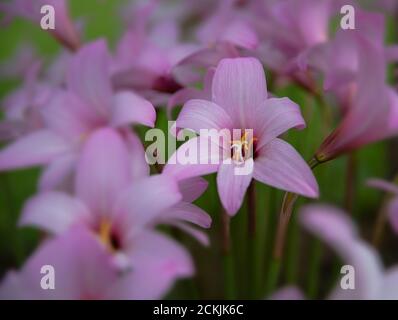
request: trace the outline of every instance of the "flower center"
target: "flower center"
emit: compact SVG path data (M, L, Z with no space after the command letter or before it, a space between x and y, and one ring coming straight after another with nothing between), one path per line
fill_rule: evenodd
M254 151L253 153L253 149L255 142L259 139L255 138L257 137L249 138L246 131L243 136L238 140L233 140L231 143L231 157L234 162L238 164L242 164L248 159L252 157L253 157Z
M121 248L121 243L120 238L112 227L112 223L107 219L105 218L101 220L98 230L98 235L100 240L111 252L115 252Z

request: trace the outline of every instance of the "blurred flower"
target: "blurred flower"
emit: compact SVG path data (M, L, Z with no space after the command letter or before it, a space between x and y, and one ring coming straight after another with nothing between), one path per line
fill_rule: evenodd
M365 39L381 52L380 58L384 55L385 63L394 60L398 60L398 56L396 52L397 47L386 47L384 43L385 27L385 20L383 15L376 13L368 12L356 7L355 14L355 30L338 30L334 38L322 45L318 46L309 52L307 56L307 62L313 67L321 71L324 76L324 86L325 90L331 91L336 94L339 99L339 107L342 109L343 113L347 112L353 102L356 93L360 67L359 63L361 46L357 44L362 40L360 38Z
M177 127L190 129L199 134L201 129L229 130L233 136L233 129L253 130L253 136L249 137L245 134L226 143L227 150L220 152L220 148L225 147L225 143L221 144L213 139L208 142L219 146L210 150L199 150L201 159L206 158L212 159L219 157L221 153L228 158L233 159L231 163L223 163L216 165L209 161L205 164L198 164L194 165L180 164L172 159L179 158L179 153L184 154L189 147L198 144L199 137L190 140L179 148L166 165L164 172L174 175L181 179L218 171L217 182L219 194L222 202L228 213L232 215L236 213L240 207L247 188L252 178L275 187L294 192L305 196L318 197L318 187L315 179L309 167L297 152L287 143L277 137L290 128L303 128L305 124L298 106L287 98L267 98L265 75L261 64L255 58L237 58L235 59L223 59L217 67L212 84L212 101L202 100L190 100L184 106L177 119ZM252 169L248 174L240 175L235 175L235 168L241 166L242 162ZM242 159L238 158L240 150L233 149L234 143L242 147L252 147L253 153L245 152Z
M172 68L184 58L196 49L197 45L188 42L184 43L180 42L181 32L179 25L173 20L162 20L157 22L152 26L148 26L148 21L149 13L144 11L143 16L137 16L135 24L128 29L119 41L112 68L112 81L117 88L127 88L134 89L148 99L154 104L158 106L165 105L170 94L180 89L181 85L176 81L171 73Z
M168 249L169 251L162 251L161 255L169 255L169 260L158 259L157 263L145 255L145 249L152 244L154 239L163 241L163 237L156 239L158 235L148 232L141 240L153 241L146 243L138 243L142 250L136 254L142 264L146 258L145 267L139 266L133 270L121 273L116 269L108 252L92 235L89 230L77 226L54 238L46 240L26 262L20 271L9 271L0 285L0 299L59 299L63 300L92 299L159 299L168 290L174 275L183 276L189 275L192 267L186 253L177 247L171 247L163 246L163 250ZM52 266L54 270L54 277L55 288L51 290L42 290L41 285L41 280L44 276L41 272L41 268L47 265ZM180 265L177 271L174 259L186 263Z
M337 9L338 5L335 1L327 0L306 0L298 2L294 0L277 1L263 2L254 7L253 15L255 15L254 23L261 40L263 40L261 45L258 49L258 57L266 66L282 74L294 73L311 50L321 44L326 43L329 39L329 23L333 15L339 12Z
M6 13L3 22L3 23L7 23L15 17L21 17L31 21L40 26L40 22L43 16L41 13L41 7L45 5L49 5L54 6L56 26L54 30L50 29L49 32L59 41L71 50L76 50L79 46L80 41L78 33L69 15L66 0L37 0L33 1L29 0L12 0L14 1L4 2L0 4L0 12Z
M387 270L383 267L380 257L377 252L360 238L354 225L346 213L332 207L317 205L309 205L302 209L299 215L301 223L306 229L324 241L340 256L345 264L353 266L355 271L355 289L343 289L339 282L329 295L328 298L341 300L352 299L369 300L367 299L398 299L398 266L391 267ZM273 296L279 299L302 298L297 293L297 289L291 287L280 291Z
M389 200L389 203L387 208L388 212L388 217L390 221L392 227L395 232L398 233L398 186L392 183L377 179L372 179L368 181L368 185L379 189L391 194L393 196L391 200Z
M131 124L139 123L149 126L154 126L156 114L152 104L135 93L128 91L113 92L109 77L109 58L105 42L100 40L83 47L71 58L66 79L67 89L54 94L49 102L39 110L44 124L43 128L23 136L0 151L0 170L7 170L38 165L48 165L42 177L41 187L45 189L53 188L60 184L68 174L73 171L75 161L81 147L89 135L95 130L102 127L110 127L118 129L125 138L127 144L142 154L142 161L145 161L142 148L136 136L128 130L124 130Z
M379 140L392 136L398 133L398 96L396 92L385 84L385 61L383 52L366 39L359 37L357 39L357 48L359 55L359 70L356 77L356 89L352 104L340 124L324 141L316 153L316 157L318 161L323 162L333 159L342 154Z
M188 101L192 99L196 99L211 100L211 91L212 83L215 71L215 68L209 68L204 78L203 84L203 88L202 90L195 88L190 87L186 87L181 89L176 92L169 98L167 106L167 110L169 118L171 119L171 113L174 107L184 105Z
M156 275L158 286L162 288L168 287L178 277L191 275L193 271L189 255L178 244L153 229L158 223L170 223L196 235L186 223L192 223L208 228L211 222L210 217L202 210L188 202L201 194L207 185L198 185L197 181L185 183L184 189L189 190L189 196L180 194L177 182L166 174L132 179L130 158L127 149L120 136L112 129L101 129L92 135L87 142L78 163L74 188L75 192L74 197L62 192L44 192L31 199L27 204L23 212L20 224L37 226L45 230L58 235L78 225L86 227L103 245L113 257L113 264L121 271L132 269L134 271L157 267L160 273Z
M4 118L0 122L0 141L8 141L16 139L28 133L41 129L44 125L40 109L49 101L51 97L58 89L45 82L39 80L39 74L41 70L41 61L34 62L25 70L24 79L22 86L13 91L2 100L2 107L4 114Z
M221 59L252 55L253 51L258 46L258 39L255 31L250 24L250 19L246 14L246 8L239 6L239 1L231 0L219 1L217 9L202 22L196 29L196 37L199 41L201 45L199 48L178 63L173 70L173 74L181 84L188 85L195 83L201 80L201 73L209 68L217 66Z
M1 79L19 79L25 76L29 71L32 66L36 63L42 61L32 43L28 42L24 42L18 45L11 57L6 60L1 61L0 66L0 71Z

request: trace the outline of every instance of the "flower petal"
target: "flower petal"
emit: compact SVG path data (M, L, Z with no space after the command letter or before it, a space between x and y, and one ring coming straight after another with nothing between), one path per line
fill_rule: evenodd
M359 239L357 231L353 223L346 214L332 207L316 205L308 205L300 213L300 220L303 226L309 231L319 237L335 250L346 264L353 266L355 271L355 290L343 290L339 282L329 297L332 299L375 299L379 293L380 286L382 279L382 267L380 258L375 250Z
M194 201L198 198L204 193L208 186L208 182L204 179L200 177L196 177L188 179L179 181L179 188L183 198L183 201L188 202L192 202Z
M111 257L98 240L93 236L91 232L84 228L74 228L61 235L43 243L39 248L27 261L24 265L21 271L11 274L10 279L6 279L0 288L0 297L4 299L74 299L100 299L105 297L107 291L110 287L117 279L117 274L111 263ZM56 274L55 289L49 290L43 290L40 284L43 278L42 267L48 265L52 266Z
M235 171L237 167L233 164L224 164L223 162L220 166L217 176L217 184L219 196L222 203L228 214L232 216L235 215L241 206L247 189L252 179L252 175L253 169L249 174L241 175L237 175ZM249 160L245 161L249 163ZM250 165L253 165L252 161Z
M163 214L162 214L159 219L166 224L168 220L176 220L188 222L192 223L204 228L210 228L212 221L211 217L203 210L197 206L193 204L186 202L181 201L169 209Z
M196 137L191 139L179 147L176 151L170 158L164 168L163 173L166 173L175 177L179 180L200 176L216 172L219 166L222 152L218 146L211 142L211 138L206 140L200 137ZM191 161L187 163L181 160L188 157Z
M382 286L381 285L380 295L377 299L384 300L398 300L398 267L396 266L391 268L385 273Z
M299 194L304 196L314 198L319 196L318 185L314 176L311 170L307 164L292 146L283 140L276 138L270 142L260 150L260 155L255 159L254 176L255 179L264 183L280 189Z
M223 59L219 63L214 76L212 87L212 94L214 102L225 109L235 123L235 125L240 125L246 129L254 129L249 126L257 118L257 107L262 104L266 97L266 82L263 67L257 59L253 58L237 58L233 59Z
M379 179L370 179L366 182L368 186L376 188L392 194L398 195L398 186L395 184Z
M86 206L79 200L70 196L65 193L58 192L52 191L54 192L46 192L38 195L29 200L25 206L20 220L19 225L23 226L32 225L55 234L59 234L65 231L75 223L80 221L84 223L88 222L90 215Z
M178 127L183 128L189 129L199 134L201 129L206 129L208 130L213 129L220 130L225 128L229 129L232 128L232 122L229 116L225 110L214 103L206 100L193 99L188 101L184 106L181 111L176 121Z
M80 139L99 124L102 120L94 110L85 102L73 93L63 90L55 94L47 104L40 109L44 122L47 127L68 139L75 140L75 141Z
M394 231L398 234L398 197L396 197L389 203L388 208L388 217L392 227Z
M305 128L305 122L301 114L300 107L288 98L273 98L265 100L264 105L258 108L258 115L256 128L259 128L259 133L255 133L258 137L258 143L257 147L259 149L275 138L292 128L302 129Z
M78 95L81 99L95 109L98 114L102 116L108 116L111 104L112 90L110 79L110 59L106 43L104 40L98 40L83 47L72 57L67 74L67 84L68 88Z
M40 191L48 191L60 187L64 186L68 178L72 176L75 168L78 156L73 153L68 153L67 155L61 156L57 158L48 165L44 170L40 178L39 185Z
M130 160L126 145L118 133L112 129L101 129L93 133L84 146L77 168L75 186L76 193L79 198L83 200L93 213L99 215L109 215L115 200L121 191L125 189L130 182Z
M296 287L292 286L288 286L278 290L277 292L274 292L270 298L272 300L304 300L304 296L300 289Z
M7 146L0 151L0 170L9 170L19 168L35 166L49 163L51 161L55 158L70 151L72 149L63 138L51 131L43 129L24 136Z
M123 234L133 235L143 227L154 222L162 213L178 203L182 198L178 188L177 182L170 176L163 174L140 179L132 184L122 192L118 198L112 211L120 226L124 230Z
M129 150L131 173L131 178L134 179L149 176L150 172L150 168L146 159L145 151L141 141L135 133L130 130L126 130L125 135L126 144Z
M118 282L115 287L111 289L111 297L119 299L159 299L163 297L172 286L177 279L188 277L193 275L194 267L188 252L183 247L173 240L157 232L149 231L141 234L134 239L134 243L128 253L133 265L133 271L122 281Z
M116 127L131 124L142 124L150 127L154 126L156 118L156 114L155 110L153 106L149 101L134 93L130 91L123 91L115 94L113 100L114 98L114 103L112 111L111 124Z

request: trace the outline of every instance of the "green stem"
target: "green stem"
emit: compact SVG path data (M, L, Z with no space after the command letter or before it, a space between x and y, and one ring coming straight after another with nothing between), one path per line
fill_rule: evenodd
M231 245L230 232L230 218L223 208L221 213L222 247L223 262L224 274L224 294L226 299L236 299L236 288L234 270L234 264Z
M297 279L297 272L299 252L299 231L297 223L293 221L291 230L288 234L288 242L286 258L286 274L287 280L290 284L294 284Z
M319 275L322 256L323 252L322 247L322 242L318 239L314 239L311 246L310 251L310 255L308 271L308 286L307 288L308 292L308 296L313 299L317 296L319 285Z
M373 230L372 240L372 244L377 248L379 247L382 241L383 236L387 219L387 211L388 204L391 199L392 196L390 194L386 194L383 199L382 204L377 214L376 222L375 222ZM394 177L393 181L398 184L398 174Z
M283 200L279 218L276 237L271 265L270 273L272 272L271 280L269 286L273 285L279 275L280 270L275 270L280 267L280 261L282 260L284 248L286 233L293 210L296 202L299 196L297 194L286 192ZM311 169L314 169L320 162L313 156L308 163ZM272 277L277 277L274 280Z
M346 183L345 198L344 200L345 204L345 208L347 212L353 215L354 214L353 209L353 205L355 197L355 188L357 173L357 167L356 154L355 152L351 152L348 156L348 160L346 170Z
M248 216L248 240L249 266L247 269L249 273L249 297L254 299L257 295L257 291L259 280L259 272L258 268L259 262L257 251L257 237L256 226L257 228L256 219L256 196L255 183L253 179L249 186L247 194Z
M269 270L268 273L268 277L266 285L266 294L267 296L273 293L277 285L279 277L281 261L277 258L276 257L272 257Z

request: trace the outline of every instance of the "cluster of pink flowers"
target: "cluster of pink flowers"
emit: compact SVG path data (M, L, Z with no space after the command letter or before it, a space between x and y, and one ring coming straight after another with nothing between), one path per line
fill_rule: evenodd
M193 260L185 247L156 227L163 224L179 228L207 247L209 238L200 228L211 228L211 217L193 202L205 192L208 182L201 177L217 172L217 189L222 206L230 216L235 215L241 207L252 179L276 188L310 198L317 198L321 192L311 167L293 147L280 137L290 129L305 130L306 124L300 106L287 97L275 97L266 81L272 73L274 83L290 82L300 86L316 97L323 97L325 91L337 101L339 122L314 153L315 164L328 161L366 145L398 134L398 92L386 82L386 65L398 60L398 47L386 46L383 14L369 12L350 1L355 9L356 30L328 31L331 20L340 15L341 1L323 0L236 1L131 1L131 5L123 8L121 16L127 27L113 51L104 38L84 43L81 30L69 16L67 0L16 0L0 4L5 20L21 17L39 26L41 5L53 4L56 14L56 29L49 32L64 47L58 57L48 65L28 47L21 47L12 61L0 66L2 77L23 78L22 85L3 99L1 106L4 116L0 123L0 139L5 144L0 150L0 171L32 167L42 167L37 194L27 201L20 216L19 226L35 226L44 233L43 241L20 270L8 272L0 284L0 298L81 299L150 299L163 297L178 279L193 276L195 271ZM303 210L300 216L303 225L333 247L344 259L357 268L361 284L352 297L336 288L331 298L398 298L398 278L396 270L384 271L376 253L360 240L351 222L336 209L316 205ZM157 109L164 108L171 119L179 106L183 106L176 119L176 130L189 129L198 135L179 147L164 167L151 168L146 159L144 144L133 126L156 127ZM224 144L209 138L210 151L200 150L199 157L208 159L208 164L182 164L174 160L198 142L200 130L252 130L252 136L244 134ZM398 187L374 180L372 184L396 195L389 206L389 219L398 232ZM40 270L43 265L53 265L57 278L56 289L42 291ZM298 289L277 292L274 297L297 297ZM237 175L235 169L243 164L250 169L248 174ZM211 160L219 157L232 161L214 164Z

